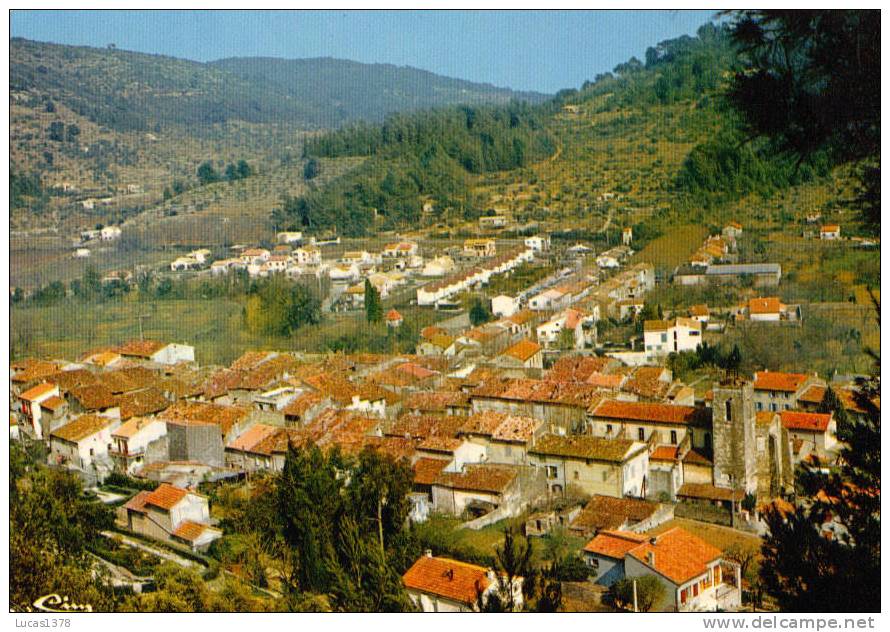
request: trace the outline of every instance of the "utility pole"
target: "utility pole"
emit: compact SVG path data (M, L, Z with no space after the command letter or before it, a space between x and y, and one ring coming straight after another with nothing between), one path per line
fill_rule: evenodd
M633 590L633 610L635 613L638 612L637 585L637 580L633 578L632 582Z
M143 319L151 317L151 314L140 314L136 316L139 323L139 331L140 341L144 341Z

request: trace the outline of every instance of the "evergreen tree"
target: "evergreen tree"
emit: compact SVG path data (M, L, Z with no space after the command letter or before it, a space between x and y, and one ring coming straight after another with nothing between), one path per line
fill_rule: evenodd
M470 321L473 326L478 326L490 321L492 319L492 315L490 311L479 297L476 297L469 312L469 317Z
M367 323L376 323L382 321L383 311L382 304L378 290L374 286L369 279L365 279L364 290L364 305Z

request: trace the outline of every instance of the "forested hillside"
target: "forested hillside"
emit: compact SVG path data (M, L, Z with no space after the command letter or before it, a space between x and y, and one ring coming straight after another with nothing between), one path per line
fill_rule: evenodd
M543 123L545 110L515 102L503 107L459 107L413 114L393 115L381 126L362 125L335 131L309 141L305 147L305 156L311 160L352 156L370 157L357 170L335 180L327 187L299 198L286 200L276 219L280 226L324 230L334 228L347 235L361 235L369 230L376 214L386 229L416 226L421 219L424 202L431 203L434 217L442 219L444 210L457 211L459 220L479 215L479 207L471 188L472 175L520 168L551 155L554 150L553 142Z

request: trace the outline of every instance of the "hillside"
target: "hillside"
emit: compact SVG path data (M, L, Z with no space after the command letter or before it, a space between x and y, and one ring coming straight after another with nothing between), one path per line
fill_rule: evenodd
M389 64L368 64L331 58L297 59L291 60L272 58L230 58L209 63L211 67L224 70L256 85L266 86L302 105L310 122L318 127L336 127L344 123L359 120L380 121L390 113L462 104L506 103L514 99L536 104L546 99L548 95L532 92L515 92L511 90L442 76L412 67L399 67Z
M516 99L541 101L546 95L524 93L443 77L417 69L325 59L288 60L260 58L230 59L207 63L113 49L58 45L13 38L10 42L10 91L36 93L42 98L58 100L77 113L98 124L121 131L150 131L167 126L203 126L235 121L254 123L285 123L309 128L332 127L357 119L380 120L390 112L460 103L497 103Z

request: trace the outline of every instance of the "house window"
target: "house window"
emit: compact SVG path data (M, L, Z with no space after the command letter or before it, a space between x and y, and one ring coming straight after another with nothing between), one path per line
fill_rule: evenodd
M606 427L606 433L607 435L611 435L612 431L613 428L611 424L607 424Z
M677 443L677 433L675 430L671 430L673 431L670 431L670 440L671 444L676 445Z
M575 480L579 480L580 476L579 471L576 470L573 472L573 476Z
M608 473L607 471L603 471L602 474L602 481L605 482L606 482L608 477Z
M556 479L558 475L558 471L556 466L548 465L546 467L547 475L548 479Z
M660 336L662 344L667 342L667 335L668 334L664 333Z
M645 441L645 429L641 427L641 428L638 429L638 439L641 441Z
M693 597L697 597L699 594L699 584L697 583L692 585L692 589L693 593Z
M724 404L725 406L725 418L727 422L732 422L732 410L731 405L732 399L727 399Z

